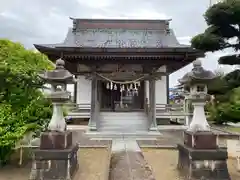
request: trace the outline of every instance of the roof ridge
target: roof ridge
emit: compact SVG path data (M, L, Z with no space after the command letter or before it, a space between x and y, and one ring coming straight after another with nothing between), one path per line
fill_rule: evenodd
M170 21L173 19L133 19L135 18L131 19L126 19L122 18L124 19L112 18L114 19L108 18L110 19L106 18L98 18L100 19L96 18L78 18L68 17L72 20L83 21L118 21L118 22L122 21L122 22L126 21L130 21L133 22L131 21L142 22L140 21L145 22L150 22L148 21L157 22L163 22Z

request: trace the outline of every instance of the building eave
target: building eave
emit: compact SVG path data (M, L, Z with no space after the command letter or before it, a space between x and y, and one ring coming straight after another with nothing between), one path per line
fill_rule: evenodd
M65 47L60 45L62 44L59 44L55 46L51 44L47 45L34 44L35 48L39 51L43 53L57 54L62 53L80 53L78 54L85 53L161 53L192 53L200 56L200 57L204 56L204 52L201 51L188 46L178 47L171 47L151 48L146 48L142 47L136 48L112 48L92 47Z

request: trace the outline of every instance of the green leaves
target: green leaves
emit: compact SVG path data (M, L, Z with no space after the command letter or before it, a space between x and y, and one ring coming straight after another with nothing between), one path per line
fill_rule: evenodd
M204 16L206 21L208 25L215 25L220 26L228 24L235 24L234 19L231 18L234 16L233 6L234 7L233 3L229 1L223 1L225 2L221 2L214 5L207 10ZM237 10L239 9L235 9L235 11Z
M216 4L209 8L204 15L206 22L209 27L206 29L204 33L197 35L193 38L191 42L193 47L197 49L205 51L205 52L210 51L214 52L215 51L222 50L226 48L232 48L236 51L240 50L240 0L226 0ZM237 56L229 56L218 59L220 64L229 64L227 65L239 64Z
M240 118L240 70L238 69L237 69L225 75L209 86L209 93L215 95L215 103L207 106L207 108L210 113L210 120L214 121L219 124L221 124L225 122L235 122L233 123L240 122L239 116Z
M13 149L16 143L29 131L41 131L50 118L52 113L51 103L45 99L39 88L44 84L39 78L37 74L41 71L53 68L53 64L42 54L25 49L21 44L12 42L8 40L0 40L0 116L0 155L1 163L6 163L11 153L11 149Z
M238 36L239 31L238 30L235 26L231 25L227 25L221 26L212 25L210 26L206 29L204 34L209 35L207 36L212 35L219 37L217 38L222 38L224 44L224 38L228 38L226 39L232 38Z
M232 65L236 65L240 64L240 59L239 55L230 55L226 56L223 56L219 58L218 62L221 64Z
M204 50L206 52L210 51L212 52L225 49L230 48L234 49L237 53L233 55L229 55L220 57L218 62L221 64L225 64L232 65L240 64L240 59L238 51L240 50L240 0L226 0L221 2L214 5L207 10L204 17L208 26L208 28L202 33L193 37L191 42L193 47L200 50ZM208 110L210 113L210 119L215 121L216 123L221 124L228 121L235 122L239 122L240 112L240 93L234 89L240 86L240 70L236 70L222 77L220 77L213 83L209 85L209 93L214 94L216 99L214 105L209 105Z
M200 34L194 37L191 41L192 46L197 49L200 49L204 51L215 51L224 48L225 43L223 39L223 38L213 34L208 33L204 34Z
M14 73L20 74L27 77L35 75L40 71L53 68L53 64L47 59L47 57L42 54L30 50L26 50L22 45L18 43L14 43L8 40L0 40L0 67L2 66L7 69L10 69L11 73L16 74Z

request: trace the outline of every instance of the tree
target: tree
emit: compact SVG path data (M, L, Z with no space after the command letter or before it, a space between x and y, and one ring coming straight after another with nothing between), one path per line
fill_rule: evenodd
M42 93L39 89L43 84L42 80L38 76L39 72L47 69L51 69L53 65L45 56L37 52L25 49L21 44L12 42L8 40L0 40L0 115L0 163L3 164L7 162L14 146L28 131L36 131L42 128L45 123L45 121L51 117L51 103L45 99Z
M192 38L191 43L194 48L199 49L205 51L210 51L215 52L213 51L223 50L227 48L233 48L236 52L236 54L223 56L219 58L219 63L221 64L236 65L240 64L240 60L239 53L237 52L240 48L240 0L225 0L213 5L207 10L204 16L208 27L205 32L198 35Z
M212 52L224 50L230 48L236 51L234 52L236 53L223 56L218 59L219 64L232 65L239 65L240 63L239 48L240 50L240 0L225 0L213 5L205 12L204 17L208 26L204 33L199 34L192 38L191 43L192 47L207 52ZM237 69L223 76L219 76L214 83L211 84L209 88L209 93L215 95L215 105L209 106L210 115L211 119L220 124L227 121L239 122L240 110L239 112L240 104L238 101L235 101L237 96L240 97L240 95L237 90L240 85L240 70ZM233 101L233 95L236 98Z
M222 124L226 122L230 122L237 123L239 122L240 112L240 88L236 88L232 90L228 93L228 95L229 97L227 101L220 102L216 102L214 105L208 106L208 110L210 113L210 120L214 121L217 124Z

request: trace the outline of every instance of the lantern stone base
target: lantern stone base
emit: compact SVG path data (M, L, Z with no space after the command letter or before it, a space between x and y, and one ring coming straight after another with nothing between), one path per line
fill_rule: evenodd
M29 180L60 180L58 179L65 180L70 180L73 178L74 174L78 168L78 159L77 157L78 145L76 145L71 148L63 150L46 150L36 149L34 152L34 157L30 176Z
M178 144L178 168L183 177L187 180L196 180L200 179L213 180L229 180L231 179L228 171L227 162L228 157L227 148L219 148L217 144L217 136L211 132L198 132L194 133L186 132L184 134L184 144Z
M46 132L41 135L41 143L39 148L33 151L33 158L32 167L29 180L60 180L58 179L65 180L70 180L73 178L74 174L78 168L78 160L77 153L79 148L78 144L72 145L72 132Z
M184 131L184 143L186 146L191 147L197 149L216 149L218 147L217 140L217 135L210 131L202 131L198 132Z
M41 134L40 141L40 149L64 149L68 148L72 146L72 133L71 131L61 132L50 131L48 132L44 132Z

